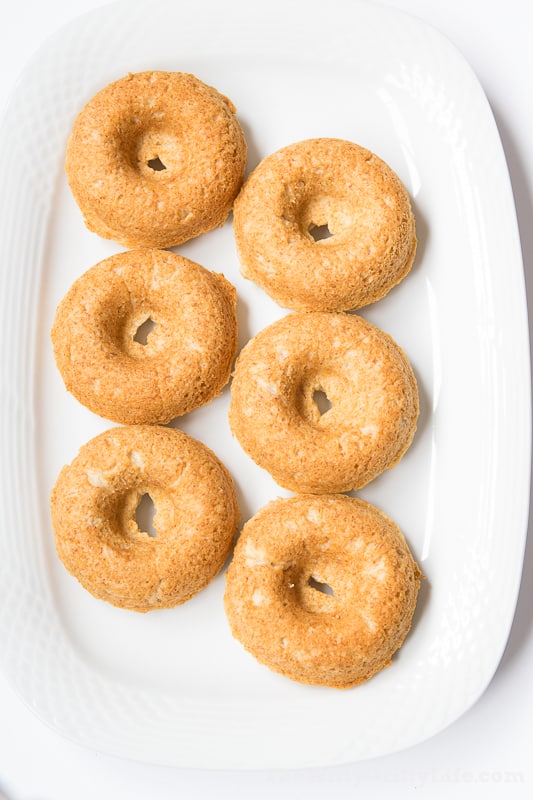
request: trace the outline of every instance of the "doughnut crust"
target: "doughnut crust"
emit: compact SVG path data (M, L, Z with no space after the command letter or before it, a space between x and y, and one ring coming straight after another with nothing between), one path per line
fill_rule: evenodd
M236 294L234 287L224 278L185 258L170 252L151 249L140 249L111 256L91 268L75 281L57 308L51 335L57 365L67 388L83 405L102 417L123 424L164 423L208 402L220 393L228 380L237 345ZM144 345L136 339L140 326L150 320L155 324Z
M293 680L309 684L345 688L360 684L391 664L391 657L402 644L410 628L420 584L421 574L398 527L383 513L364 501L343 495L301 496L272 501L244 526L228 571L224 598L226 614L234 637L261 663Z
M295 492L308 493L337 493L360 488L400 460L414 437L419 410L417 383L407 357L389 335L357 315L323 312L291 313L266 328L247 344L238 357L231 389L230 426L242 447L255 462L269 472L280 486ZM320 413L318 393L324 393L331 404L330 409Z
M235 203L234 212L234 230L242 274L255 282L283 307L307 311L321 310L340 311L358 308L378 300L405 277L411 268L416 252L415 224L407 191L394 171L376 155L354 143L339 139L322 138L306 140L285 147L264 159L248 178ZM329 238L319 238L315 235L326 225Z
M154 426L130 426L110 429L86 443L71 464L62 469L51 495L51 513L57 553L67 570L94 596L117 606L142 612L182 604L205 587L221 569L231 549L239 515L233 482L226 468L207 447L179 430ZM157 536L141 531L134 517L141 496L149 494L157 510L154 521Z
M243 180L247 148L232 102L191 74L176 72L149 71L128 75L104 87L89 101L76 118L67 146L65 167L71 190L90 230L127 247L154 247L165 248L177 245L224 223Z

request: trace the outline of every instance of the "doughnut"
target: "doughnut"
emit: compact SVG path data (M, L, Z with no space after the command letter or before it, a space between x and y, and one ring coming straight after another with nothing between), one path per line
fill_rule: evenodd
M365 682L391 663L392 656L401 646L410 628L420 585L421 573L399 528L386 515L365 501L341 495L300 496L272 501L245 524L226 575L225 610L233 636L261 663L295 681L338 688L348 688Z
M261 467L267 470L279 485L294 492L323 494L359 489L385 470L397 464L413 440L419 411L417 383L407 357L390 336L361 317L340 312L294 312L265 328L243 348L237 360L232 383L229 415L230 427L243 449Z
M51 493L51 513L57 553L64 566L91 594L116 606L142 612L182 604L206 586L221 569L231 549L239 515L233 482L226 468L205 445L176 429L153 426L126 426L109 429L83 445L71 464L63 468ZM156 509L154 520L155 537L140 529L136 519L136 510L143 495L150 495Z
M387 164L367 149L342 139L321 138L307 140L285 147L264 159L249 176L234 205L234 231L242 274L259 285L281 306L300 311L340 311L358 308L379 300L406 276L412 266L416 249L415 223L408 194L398 177Z
M67 389L81 403L95 413L114 422L129 424L163 424L208 402L218 395L228 381L237 346L236 297L235 288L224 278L185 258L171 252L152 249L139 249L114 255L93 266L75 281L57 308L51 334L57 366ZM154 326L143 344L142 333L150 324Z
M128 247L172 247L223 224L243 181L247 149L244 136L231 101L193 75L179 72L148 71L128 75L102 88L84 107L75 120L67 147L65 167L71 190L90 231Z

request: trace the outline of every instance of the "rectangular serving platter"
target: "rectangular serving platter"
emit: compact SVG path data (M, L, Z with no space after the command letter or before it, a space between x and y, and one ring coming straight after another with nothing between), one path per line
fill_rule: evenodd
M178 766L222 768L287 768L339 764L387 754L429 738L463 714L486 688L499 662L512 621L521 572L529 498L530 424L528 331L522 264L512 195L503 151L489 105L470 67L447 40L417 20L372 2L332 0L325 16L316 0L307 3L305 16L293 5L274 0L258 10L251 3L233 2L231 10L210 0L188 4L156 1L107 5L69 24L44 45L23 74L0 128L0 203L1 297L5 336L1 367L2 499L7 521L0 538L0 665L21 697L48 725L81 744L129 758ZM68 396L54 365L49 333L56 305L78 274L121 248L88 232L67 186L63 165L66 142L75 114L99 88L122 75L147 68L192 72L234 101L249 144L249 169L279 147L308 137L333 136L353 140L376 152L397 171L410 192L417 221L418 251L412 273L383 300L360 313L395 337L410 357L420 386L421 414L416 440L400 464L359 493L398 522L426 576L411 633L391 667L361 687L343 692L294 684L259 665L231 638L222 608L224 574L184 607L142 615L116 609L92 598L64 571L55 554L47 501L59 470L89 438L110 426ZM288 495L246 457L230 434L227 422L228 387L219 398L175 424L212 447L235 477L244 521L272 498ZM241 346L262 327L287 313L240 275L230 222L176 250L225 276L237 286ZM157 36L148 34L157 20Z

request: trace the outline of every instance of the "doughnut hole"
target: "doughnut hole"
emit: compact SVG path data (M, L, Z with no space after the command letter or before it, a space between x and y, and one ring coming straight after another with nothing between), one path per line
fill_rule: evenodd
M157 309L153 307L134 312L125 320L122 336L122 345L125 353L135 358L148 358L155 355L163 349L165 340L169 332L169 320L163 321L164 317L161 313L162 309Z
M357 210L346 198L329 195L319 195L304 202L299 212L299 225L301 233L308 239L319 246L332 246L337 244L339 240L339 235L349 236L356 224Z
M334 423L338 417L339 407L343 407L346 403L346 398L352 391L347 380L329 370L318 369L309 373L305 370L293 389L294 406L299 416L307 423L314 426L324 427Z
M156 484L147 484L143 482L135 486L122 497L117 505L117 513L123 533L131 540L136 540L140 539L149 543L156 538L164 536L171 521L169 500L164 489Z
M329 595L334 596L334 592L331 586L325 582L321 582L312 575L308 579L308 585L312 588L325 594Z
M163 303L152 303L148 306L140 307L135 307L129 296L122 297L120 302L116 303L116 298L109 297L107 302L103 302L96 313L96 328L99 332L99 336L106 345L118 354L139 359L146 359L153 357L164 349L170 335L170 327L178 327L177 322L170 326L167 319L174 319L169 314Z
M298 545L293 551L287 553L287 561L279 563L274 560L256 565L260 570L268 569L270 573L268 579L263 573L263 579L269 588L254 592L252 599L253 605L260 605L256 599L261 595L282 597L282 605L292 608L292 613L299 617L303 614L338 613L343 606L343 598L346 599L346 587L342 585L344 581L336 561L342 561L342 553L337 560L330 552L324 556L309 553ZM309 540L313 550L316 543L311 531Z
M148 339L150 335L156 326L155 321L149 315L138 327L133 338L134 341L144 346L148 343Z
M316 405L321 416L322 416L330 410L332 406L332 404L327 395L321 388L317 388L313 393L313 400Z
M146 293L145 301L138 304L138 300L134 298L126 285L119 288L115 285L112 292L102 300L98 308L94 309L94 328L105 347L115 352L117 356L146 360L160 356L168 349L177 347L188 338L184 320L175 313L175 306L170 298L165 297L161 292Z
M319 242L331 237L333 235L329 229L329 227L327 223L319 225L312 224L308 231L311 236L315 242Z
M97 501L96 518L102 521L97 532L104 545L116 548L126 548L140 541L148 544L159 536L164 536L171 522L171 511L169 499L162 488L153 484L148 485L134 480L130 488L121 489L116 486L111 492L103 492Z
M145 492L140 497L135 512L135 520L140 532L143 532L154 538L157 536L157 529L155 525L155 518L157 513L157 509L149 493Z
M135 161L134 166L147 180L159 181L173 178L183 170L187 160L183 143L175 136L170 136L156 129L152 130L149 129L136 140L135 147Z
M347 198L342 194L337 195L331 194L314 197L303 203L298 213L299 229L303 237L319 247L335 248L350 242L350 248L361 259L377 254L376 237L376 227L386 224L379 198L367 197L363 205L357 201L357 197Z
M184 150L184 144L174 130L171 135L163 131L160 122L153 117L163 113L147 108L132 116L121 128L117 143L116 159L126 167L128 171L148 181L167 181L176 177L186 165L187 159Z
M166 169L166 165L162 162L158 155L155 157L147 161L147 166L156 171L160 171Z
M327 564L310 562L303 565L295 585L296 596L297 602L301 609L312 614L325 612L334 613L339 607L339 596L332 584L336 582L334 577L328 574L329 570Z

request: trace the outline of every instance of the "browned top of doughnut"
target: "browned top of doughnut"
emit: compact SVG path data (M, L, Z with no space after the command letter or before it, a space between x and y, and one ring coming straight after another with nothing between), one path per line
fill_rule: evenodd
M234 231L243 274L257 283L282 306L298 310L349 310L369 304L381 298L409 272L414 259L416 248L415 224L407 191L394 171L379 157L355 143L339 139L321 138L307 140L290 145L266 157L248 178L235 203L234 214ZM331 236L315 240L314 236L324 225Z
M420 583L421 574L398 527L384 514L366 502L342 495L314 496L303 495L270 503L244 526L227 574L225 608L233 634L262 664L294 680L305 683L345 688L362 683L390 664L392 655L402 644L411 624Z
M164 423L208 402L220 393L228 380L237 345L236 294L234 288L224 277L172 252L147 249L140 249L111 256L88 270L76 280L58 306L52 330L52 338L57 366L69 391L83 404L100 416L121 423ZM144 345L135 339L138 328L149 319L155 324Z
M178 430L153 426L129 426L110 429L86 443L71 464L61 471L51 496L51 511L57 551L66 568L95 596L115 605L140 611L173 606L186 601L206 585L221 568L231 548L239 514L233 482L226 468L206 446ZM154 521L157 536L153 537L139 529L135 519L135 511L143 494L150 494L157 511Z
M282 486L293 491L316 493L343 492L362 487L386 469L398 463L413 439L419 411L417 384L407 356L389 335L357 315L323 312L298 313L290 314L266 328L247 344L238 357L231 386L230 425L244 450ZM332 405L322 414L317 403L316 392L323 392Z
M104 87L87 103L75 120L66 153L66 171L72 191L90 230L129 247L171 247L222 224L226 219L243 179L246 156L246 143L231 101L193 75L179 72L149 71L128 75Z

